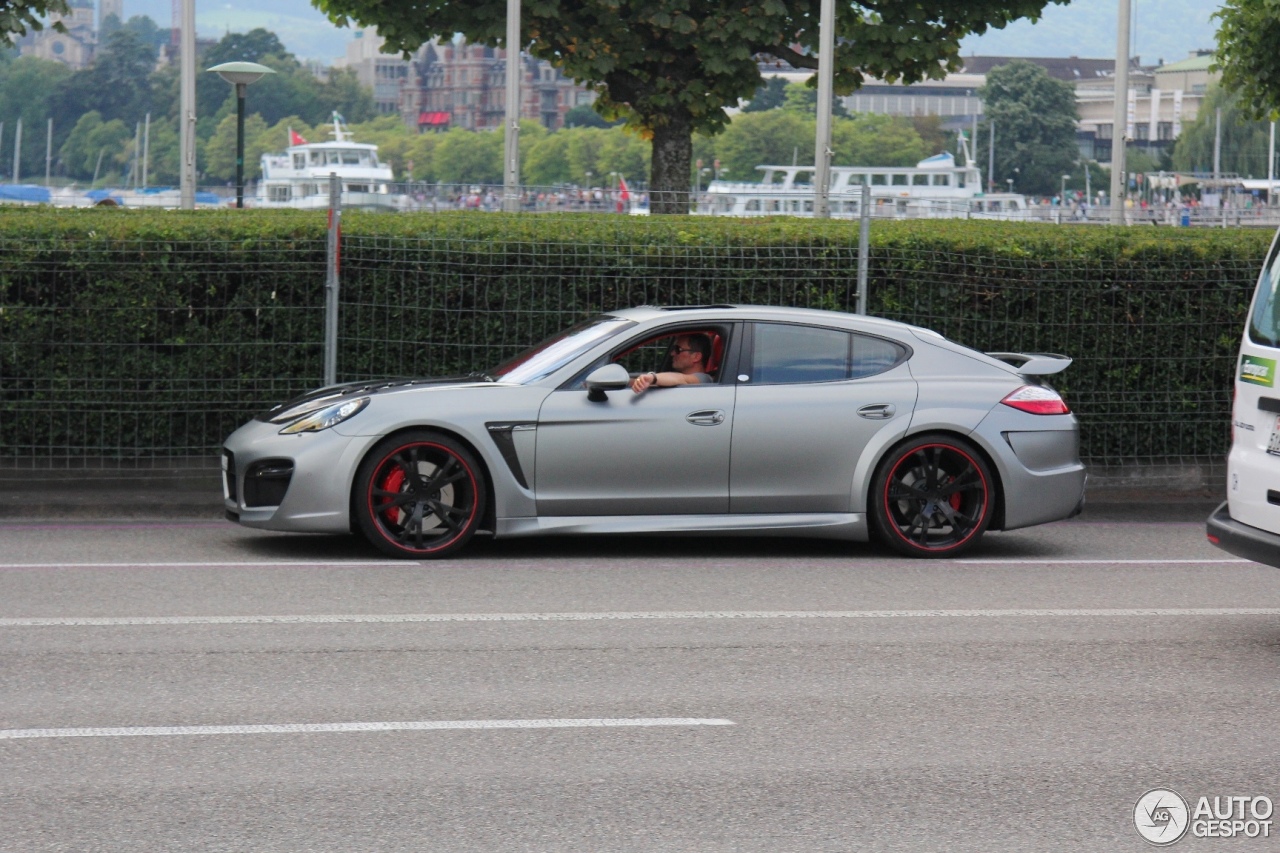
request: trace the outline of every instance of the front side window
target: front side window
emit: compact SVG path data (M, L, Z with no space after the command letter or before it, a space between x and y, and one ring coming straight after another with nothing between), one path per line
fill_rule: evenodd
M789 384L838 381L861 378L885 371L897 364L907 353L906 348L887 340L834 329L786 324L763 323L755 325L752 360L751 384Z
M1280 244L1271 254L1260 278L1249 324L1249 338L1254 343L1271 347L1280 347L1280 267Z

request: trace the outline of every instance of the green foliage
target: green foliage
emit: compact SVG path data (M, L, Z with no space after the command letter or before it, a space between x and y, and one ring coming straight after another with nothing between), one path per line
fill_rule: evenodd
M1070 84L1051 78L1043 67L1021 60L1016 60L990 71L980 92L984 102L984 116L980 138L990 140L991 124L995 125L995 175L986 177L1000 187L1006 179L1013 178L1015 190L1021 193L1051 195L1060 190L1061 175L1069 173L1079 157L1074 135L1078 118L1074 89ZM988 143L980 140L980 148Z
M0 416L5 440L0 454L15 456L98 441L112 452L131 457L183 449L200 456L214 453L222 438L250 415L321 382L325 224L324 212L55 210L0 209ZM1220 456L1226 449L1232 375L1244 313L1271 234L1263 230L1112 228L932 220L872 223L870 313L927 326L976 349L1064 352L1077 360L1056 382L1082 421L1082 455L1093 462ZM545 216L461 213L386 215L344 215L340 379L454 373L491 365L578 318L634 304L752 303L849 309L856 303L857 223L793 219L733 220L707 217Z
M693 131L717 132L728 124L726 109L753 95L763 82L758 59L769 55L805 69L817 67L819 0L771 0L756 4L725 0L659 0L644 4L623 4L613 0L590 0L568 5L555 0L531 0L521 8L521 41L534 56L552 62L568 76L596 87L595 109L607 118L623 118L654 145L651 187L663 193L689 191ZM845 94L860 85L865 74L907 82L942 77L959 67L960 40L966 35L1039 13L1050 0L929 0L917 3L838 3L835 38L835 90ZM506 0L314 0L335 22L346 26L349 19L377 28L391 50L411 51L432 38L451 38L461 32L470 42L497 47L505 41ZM684 204L673 196L655 201L654 212L677 213Z
M1213 172L1217 111L1221 109L1222 142L1219 155L1221 170L1251 177L1265 177L1267 173L1267 156L1269 144L1269 126L1267 122L1253 119L1239 94L1217 85L1210 87L1194 121L1184 128L1175 145L1172 166L1176 171L1209 173ZM1141 171L1130 164L1129 171Z
M0 0L0 46L10 45L19 37L29 32L42 30L44 25L42 20L55 13L66 15L70 12L66 0ZM62 24L57 24L54 29L63 30Z
M1272 0L1227 0L1214 16L1221 21L1217 36L1216 66L1222 71L1220 83L1223 88L1238 95L1241 108L1251 118L1273 120L1280 116L1280 56L1275 47L1280 41L1280 12Z
M757 112L769 110L782 106L789 83L784 77L774 76L766 79L751 97L750 101L742 108L742 112Z
M788 111L793 111L802 114L816 116L817 110L817 92L815 87L797 83L790 83L785 87L783 101L779 108ZM841 100L833 95L832 106L832 116L846 117L848 114Z

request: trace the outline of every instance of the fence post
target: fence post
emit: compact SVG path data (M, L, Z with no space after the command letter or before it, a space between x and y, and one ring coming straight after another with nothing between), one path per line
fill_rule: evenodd
M868 178L864 175L862 179L860 213L859 246L857 279L858 297L857 313L863 315L867 314L869 255L869 240L870 218L872 199Z
M339 279L340 259L341 183L336 173L331 173L329 179L329 198L325 296L324 363L324 375L323 384L327 386L336 384Z

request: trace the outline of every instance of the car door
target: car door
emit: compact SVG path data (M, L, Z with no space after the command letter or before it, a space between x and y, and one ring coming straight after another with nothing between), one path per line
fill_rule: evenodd
M850 500L855 468L865 449L885 431L904 434L916 402L917 388L905 363L910 351L896 342L843 330L787 323L753 323L737 378L730 470L730 511L735 513L858 512Z
M534 481L537 512L541 517L727 513L728 505L730 447L735 391L733 383L711 383L649 390L638 395L628 388L609 392L595 402L577 382L550 394L541 407L537 428Z

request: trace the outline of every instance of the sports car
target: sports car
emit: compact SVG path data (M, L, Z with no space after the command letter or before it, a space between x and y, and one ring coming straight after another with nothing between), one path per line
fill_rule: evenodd
M1057 354L977 352L924 328L866 316L795 308L713 305L632 308L592 317L487 370L463 377L354 382L322 388L264 412L234 432L223 445L223 477L226 517L243 525L267 530L363 534L377 549L396 557L422 559L454 554L478 534L506 537L567 533L785 535L880 541L909 557L952 557L973 548L988 530L1010 530L1067 518L1082 509L1086 472L1079 458L1077 419L1046 379L1068 367L1072 359Z

